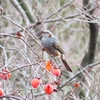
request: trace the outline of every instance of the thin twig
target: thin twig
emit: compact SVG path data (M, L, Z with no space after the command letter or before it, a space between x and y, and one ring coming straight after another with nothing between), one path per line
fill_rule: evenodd
M10 98L18 100L23 100L25 99L20 98L17 96L7 95L3 95L5 96L0 97L0 99L5 98Z
M99 64L100 64L100 61L98 61L92 64L90 64L85 67L79 71L73 76L60 85L59 88L60 89L63 87L72 80L76 77L78 76L84 71L88 68L94 67Z
M21 7L17 0L11 0L9 1L13 4L20 14L25 22L26 24L28 21L28 19L24 11Z
M100 64L100 61L98 61L92 64L90 64L85 67L79 71L74 75L70 78L68 79L59 86L57 90L58 90L58 91L62 89L60 88L64 88L62 87L67 86L65 85L74 79L78 76L84 71L88 68L90 68L95 67L95 66ZM42 92L34 95L35 97L44 95L45 93L46 92Z
M63 9L67 7L76 0L70 0L70 1L59 9L55 12L48 16L46 19L48 19L54 15L58 12L62 11Z
M3 15L2 16L2 17L8 20L23 30L28 33L29 37L30 35L34 41L42 48L41 44L37 41L33 33L33 35L26 29L28 28L25 28L15 22L11 19ZM38 23L34 25L40 24L41 23ZM30 27L32 27L31 25Z
M54 22L58 21L62 21L64 19L69 19L74 18L78 16L79 16L79 14L75 14L75 15L68 16L63 18L59 18L48 20L44 21L44 23Z

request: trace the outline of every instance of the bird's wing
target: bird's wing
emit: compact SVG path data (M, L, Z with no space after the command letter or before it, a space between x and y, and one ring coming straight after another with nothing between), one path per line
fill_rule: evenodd
M59 51L59 52L64 54L64 52L60 45L59 41L57 40L59 39L54 39L52 42L53 47Z

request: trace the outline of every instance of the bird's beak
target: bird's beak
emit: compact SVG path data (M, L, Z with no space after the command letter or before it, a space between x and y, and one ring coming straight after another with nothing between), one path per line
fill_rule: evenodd
M47 33L42 29L41 28L41 33L43 34Z

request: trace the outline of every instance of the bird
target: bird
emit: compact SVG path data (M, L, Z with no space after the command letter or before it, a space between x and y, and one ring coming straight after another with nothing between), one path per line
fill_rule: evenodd
M47 51L47 53L48 53L53 56L55 57L59 57L62 61L66 69L70 72L72 72L72 70L69 66L66 60L66 57L64 51L61 46L59 41L57 37L53 35L51 31L47 30L43 30L42 28L42 32L41 30L42 34L42 36L41 43L43 47L43 49Z

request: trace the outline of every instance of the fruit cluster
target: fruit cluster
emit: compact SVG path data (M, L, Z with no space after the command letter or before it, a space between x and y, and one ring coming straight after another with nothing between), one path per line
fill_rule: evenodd
M31 86L34 88L38 88L40 85L41 83L44 87L44 89L45 93L49 95L49 94L53 94L52 93L57 91L58 90L54 87L55 83L56 85L60 85L60 81L58 81L58 80L51 83L46 83L48 84L43 85L43 83L40 78L35 77L35 79L34 77L31 81ZM53 75L53 76L58 77L61 75L61 70L58 68L54 67L52 63L50 62L52 61L48 61L47 63L46 61L46 66L45 67L46 71ZM10 79L11 75L11 73L6 67L2 69L0 73L0 77L2 80L6 80ZM1 81L0 84L0 97L3 96L4 96L4 90L3 92ZM80 83L74 83L74 88L79 88L80 87Z
M53 68L53 64L52 66L51 61L47 61L46 64L46 70L50 72L51 73L53 73L51 74L57 77L59 77L61 74L61 70L58 68ZM53 92L55 89L52 83L49 83L44 86L44 91L45 89L46 94L50 94L53 93ZM31 82L32 87L34 88L38 88L41 82L40 83L40 78L33 78Z
M4 80L8 80L11 76L11 74L9 70L5 67L5 69L4 67L0 73L0 78ZM3 96L4 96L4 92L2 88L1 89L2 85L0 81L0 97Z

